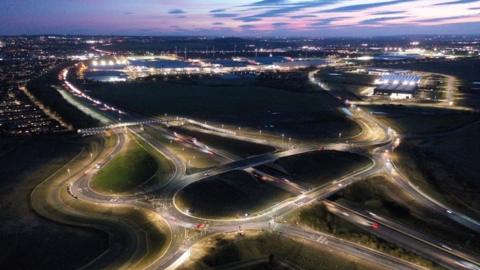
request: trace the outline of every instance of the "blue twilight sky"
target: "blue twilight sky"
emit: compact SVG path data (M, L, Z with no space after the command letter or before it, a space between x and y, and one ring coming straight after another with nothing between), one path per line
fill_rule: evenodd
M250 36L350 36L412 34L480 34L480 0L0 0L0 35L27 34L114 34L137 35L185 35Z

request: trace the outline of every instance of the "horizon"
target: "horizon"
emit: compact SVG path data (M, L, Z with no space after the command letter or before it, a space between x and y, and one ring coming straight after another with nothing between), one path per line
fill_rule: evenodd
M0 34L0 38L31 37L86 37L109 38L121 37L122 38L184 38L227 39L288 39L297 40L306 39L317 40L326 39L330 39L334 40L339 39L357 39L355 40L368 39L411 38L415 37L422 38L432 37L449 38L480 37L480 33L464 34L402 34L382 35L360 36L279 36L267 35L263 36L237 35L228 36L212 35L198 35L176 34L158 34L154 35L140 34L136 35L130 34L131 35L113 34L70 34L48 33L39 33L37 34L20 34L4 35Z
M471 35L480 34L480 0L363 0L359 1L343 0L241 0L226 3L216 0L209 0L196 3L192 0L164 1L160 3L150 0L116 2L112 0L98 1L70 1L66 3L59 0L49 0L38 2L31 0L22 1L7 0L0 2L0 23L4 26L0 30L1 36L33 35L73 35L108 36L199 36L220 37L224 36L245 37L294 37L317 38L340 37L371 37L417 35Z

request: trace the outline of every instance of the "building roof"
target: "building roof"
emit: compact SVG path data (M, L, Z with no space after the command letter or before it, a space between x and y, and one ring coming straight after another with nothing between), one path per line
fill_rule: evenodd
M416 90L420 81L420 77L414 74L388 74L390 75L385 75L374 81L378 85L374 91L387 92L393 92L412 93Z

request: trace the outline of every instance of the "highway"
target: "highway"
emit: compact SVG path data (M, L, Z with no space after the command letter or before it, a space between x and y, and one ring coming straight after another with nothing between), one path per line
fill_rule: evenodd
M166 183L149 187L140 192L122 196L98 193L90 187L90 181L97 171L95 164L108 164L124 146L124 135L118 135L117 143L110 154L96 157L94 161L85 166L82 173L71 175L69 193L80 202L110 205L129 206L147 211L154 211L167 222L171 228L172 240L166 253L152 262L147 269L173 269L188 258L190 247L193 243L191 239L185 239L185 230L194 228L198 224L208 223L206 234L237 231L240 227L244 229L263 229L272 227L287 236L298 237L321 244L327 243L330 247L390 269L423 269L418 266L400 259L327 235L283 224L279 224L274 221L296 210L315 201L322 200L356 182L378 173L387 173L402 190L411 195L427 207L471 229L480 230L479 223L459 213L454 212L415 188L408 180L397 173L394 166L386 153L392 152L400 142L400 136L369 113L357 107L349 107L353 119L359 122L364 129L361 141L342 142L327 144L318 144L298 145L294 148L287 148L283 145L275 145L278 151L242 159L231 153L209 146L218 158L224 161L220 166L197 173L186 175L187 165L156 138L160 134L167 137L173 135L169 130L158 126L162 121L149 123L135 120L140 118L90 97L81 90L66 82L67 87L74 94L83 98L84 103L92 108L98 108L99 104L109 109L102 114L112 120L112 125L122 126L116 131L127 130L143 140L171 161L175 169ZM253 167L270 163L280 158L321 150L347 151L367 156L372 160L372 164L358 171L331 181L331 182L311 190L306 190L301 187L285 187L296 196L257 213L253 213L247 217L231 219L207 219L182 212L175 204L175 195L183 188L194 182L234 170L254 171ZM437 247L419 241L429 248L422 255L451 269L479 269L477 268L460 268L462 263L476 265L476 261L457 250L441 253L430 251ZM405 246L415 251L415 243L419 243L418 238L406 236L405 231L389 223L389 226L382 226L382 236L401 246ZM183 119L205 132L258 143L266 141L247 137L189 119ZM312 82L322 87L337 98L341 97L341 93L335 92L322 83L317 82L314 75L309 74ZM141 123L146 127L139 129L133 124L121 125L117 120L119 115L128 123ZM351 222L359 222L361 216L356 212L350 212L352 217L359 217ZM156 205L151 201L161 201L161 206ZM269 175L262 171L264 177Z
M471 265L475 269L479 269L480 264L479 260L470 255L456 249L451 248L430 236L418 233L413 230L377 214L357 209L355 207L329 201L323 201L329 211L341 218L347 220L363 229L388 241L396 244L406 249L431 259L438 264L450 269L473 269L471 268L461 267L459 264Z

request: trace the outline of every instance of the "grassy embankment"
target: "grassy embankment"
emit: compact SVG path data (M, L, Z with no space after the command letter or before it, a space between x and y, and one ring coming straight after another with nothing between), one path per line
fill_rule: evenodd
M408 251L393 244L385 241L363 230L335 215L329 212L323 204L324 203L318 203L293 213L288 218L290 222L308 227L313 229L331 234L337 237L363 245L408 261L433 269L443 269L426 260L412 252Z
M222 234L218 235L213 238L208 238L193 246L193 255L190 261L179 268L182 269L216 269L221 266L225 266L236 264L245 265L242 269L292 269L319 270L338 270L355 269L359 270L374 269L378 268L363 261L358 260L345 254L336 253L334 257L330 251L322 247L313 246L307 242L299 239L289 239L275 233L265 232L247 232L246 236L240 236L233 234Z
M97 190L104 192L116 193L131 192L137 190L140 186L147 185L158 184L168 179L168 175L172 172L173 166L166 158L132 135L128 136L125 148L115 157L103 167L93 179L92 183L92 187Z
M445 217L439 217L437 213L432 212L416 202L416 200L407 194L404 194L400 188L394 185L382 176L368 178L364 181L353 184L337 195L340 202L345 201L350 204L358 205L363 209L379 214L424 234L433 236L452 247L459 247L469 252L478 253L480 244L480 236L468 230L458 230L458 224Z

